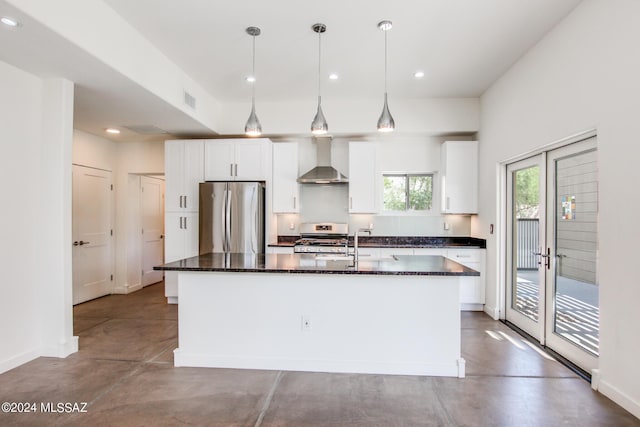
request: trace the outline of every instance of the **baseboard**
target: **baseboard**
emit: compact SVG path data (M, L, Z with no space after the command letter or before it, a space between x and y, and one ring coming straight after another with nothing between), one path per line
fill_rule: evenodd
M167 297L167 304L178 304L178 298L177 296L175 297Z
M113 294L128 294L139 290L143 288L142 283L137 283L139 284L131 285L125 284L121 286L118 286L113 289Z
M182 351L178 348L174 350L174 367L205 367L239 369L280 370L291 371L345 373L396 375L437 376L463 378L465 374L465 366L464 359L460 358L446 364L439 364L419 362L354 361L330 360L287 359L273 358L251 358L236 356L188 353Z
M461 303L460 306L460 310L463 311L483 311L483 304L465 303Z
M485 305L484 308L484 312L494 319L495 320L499 320L500 318L500 311L498 308Z
M12 357L6 360L0 362L0 374L1 374L33 360L39 357L40 353L39 349L35 349Z
M598 383L598 391L609 398L616 403L635 416L635 417L640 418L640 402L636 401L628 395L606 381L607 380L600 379Z
M78 336L72 336L69 338L61 342L57 345L43 348L40 355L46 357L52 357L65 358L71 354L78 352Z

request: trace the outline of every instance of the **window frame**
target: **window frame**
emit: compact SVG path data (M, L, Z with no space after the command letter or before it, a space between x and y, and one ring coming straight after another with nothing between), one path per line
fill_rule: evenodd
M433 213L436 197L435 172L413 173L391 172L382 172L382 183L381 212L388 215L424 215ZM431 204L429 209L423 210L419 210L409 209L410 203L409 191L410 189L410 177L431 177ZM384 184L385 177L399 177L404 178L405 184L405 210L393 210L385 209Z

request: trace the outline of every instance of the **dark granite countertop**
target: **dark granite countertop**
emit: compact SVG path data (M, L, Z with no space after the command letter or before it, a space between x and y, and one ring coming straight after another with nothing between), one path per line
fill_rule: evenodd
M213 253L193 257L154 267L154 270L205 272L241 272L276 273L352 274L395 275L461 276L479 276L480 273L442 256L416 255L397 256L375 260L361 260L357 266L353 266L351 260L341 259L341 257L319 256L312 254L232 254Z
M444 237L422 236L368 236L359 236L359 247L393 248L457 248L482 249L486 248L486 240L472 237ZM267 245L273 247L293 247L298 236L278 236L278 242ZM353 237L349 236L349 245L353 247Z

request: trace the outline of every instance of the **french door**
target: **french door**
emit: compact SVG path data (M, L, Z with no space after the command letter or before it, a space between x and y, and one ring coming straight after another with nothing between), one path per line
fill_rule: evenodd
M598 180L596 139L593 137L507 165L507 242L506 319L517 326L548 347L587 371L596 368L599 351L599 309L597 265L598 259L598 235L597 224L598 202Z

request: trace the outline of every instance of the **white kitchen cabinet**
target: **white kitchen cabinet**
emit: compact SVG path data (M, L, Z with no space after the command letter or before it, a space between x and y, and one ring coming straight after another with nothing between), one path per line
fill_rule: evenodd
M170 262L189 257L198 255L199 251L198 242L199 217L197 212L165 212L165 262Z
M447 257L465 266L480 272L480 276L470 276L462 277L460 291L461 308L464 310L482 311L485 300L485 279L484 262L485 250L481 249L447 249Z
M417 255L432 255L447 256L447 249L445 248L414 248L414 254Z
M198 255L199 251L199 214L196 212L165 212L165 261L166 263ZM177 272L165 272L165 295L169 304L178 304L178 276Z
M376 144L369 142L349 142L349 213L376 213Z
M288 143L276 143L272 145L272 173L273 177L272 186L272 209L274 213L297 213L300 211L299 204L299 185L297 181L298 175L298 144L293 141Z
M442 196L441 209L443 213L452 214L472 214L477 213L478 195L478 141L447 141L442 144L441 151L441 178Z
M293 254L294 252L294 248L292 247L276 246L270 246L268 247L267 248L267 253L272 254Z
M202 140L171 140L165 142L165 212L197 212L199 208L199 183L204 180L204 146Z
M198 254L198 237L199 183L204 181L204 142L200 140L171 140L165 142L165 243L165 263L193 256ZM165 293L169 303L177 303L177 275L169 271L165 276Z
M385 258L389 258L393 256L394 255L414 255L414 249L412 248L406 248L396 247L394 248L380 248L380 257Z
M262 138L260 139L244 139L230 140L226 139L216 140L208 140L204 142L204 180L209 181L267 181L270 159L270 140Z

